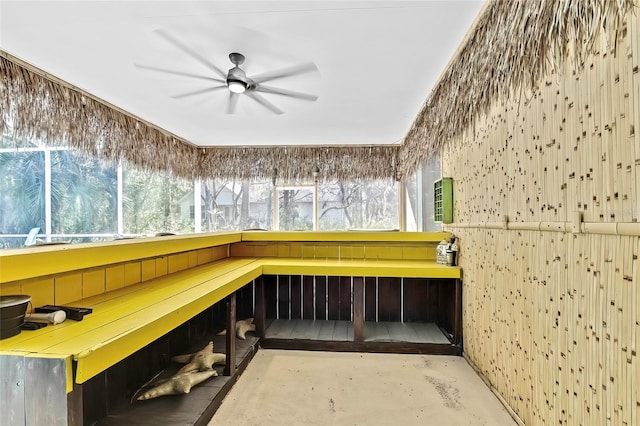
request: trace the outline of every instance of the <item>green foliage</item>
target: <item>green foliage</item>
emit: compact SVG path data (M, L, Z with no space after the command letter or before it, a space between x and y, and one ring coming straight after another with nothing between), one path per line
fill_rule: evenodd
M5 234L27 233L32 227L45 227L44 182L44 152L24 152L16 153L3 151L0 155L0 233Z
M192 190L192 183L183 179L173 178L165 174L138 170L133 168L126 168L124 174L123 193L124 197L124 230L126 234L154 234L162 232L179 233L193 232L193 222L180 218L179 200Z

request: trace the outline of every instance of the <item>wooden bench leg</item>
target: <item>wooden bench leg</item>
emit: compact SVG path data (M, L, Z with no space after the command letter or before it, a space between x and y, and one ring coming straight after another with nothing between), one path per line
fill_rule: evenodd
M256 333L260 340L264 340L265 336L265 294L264 281L262 277L261 277L256 280L256 291L254 311L254 322L256 326Z
M354 341L357 342L364 342L364 279L361 277L353 277L353 301Z
M462 281L459 279L455 279L455 303L454 324L453 328L454 334L454 343L461 345L462 343Z
M230 297L226 304L227 317L226 350L226 365L224 371L224 375L231 376L235 374L236 364L236 293L234 292Z

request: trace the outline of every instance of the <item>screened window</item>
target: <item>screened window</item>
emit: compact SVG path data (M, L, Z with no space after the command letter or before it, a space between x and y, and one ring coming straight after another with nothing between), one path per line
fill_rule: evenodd
M390 180L369 181L297 182L278 182L277 186L270 180L251 181L210 179L193 181L174 177L167 173L144 171L125 164L120 165L106 164L62 147L47 147L39 143L17 143L6 136L0 139L0 248L23 246L30 230L37 229L37 240L43 242L76 242L110 240L115 238L145 236L161 233L181 233L252 229L308 230L399 229L403 226L408 230L421 230L422 222L433 223L433 213L425 203L422 188L430 189L438 164L426 165L420 173L407 180L402 194L400 183ZM404 225L400 221L401 200L404 204ZM434 230L433 226L426 226L424 230Z

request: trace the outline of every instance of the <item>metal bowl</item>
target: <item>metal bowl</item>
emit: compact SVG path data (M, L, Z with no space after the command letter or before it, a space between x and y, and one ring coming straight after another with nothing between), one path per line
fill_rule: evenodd
M8 338L20 334L22 325L24 321L27 306L31 299L31 297L27 295L0 295L0 339Z

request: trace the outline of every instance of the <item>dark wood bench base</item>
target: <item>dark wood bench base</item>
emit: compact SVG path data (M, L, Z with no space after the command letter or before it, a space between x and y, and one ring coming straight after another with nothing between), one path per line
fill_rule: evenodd
M236 340L236 355L235 372L230 376L223 375L224 366L216 366L219 375L193 388L189 394L183 395L175 395L143 401L135 401L129 406L113 411L96 423L103 426L137 425L184 425L188 424L197 425L207 425L234 384L245 369L259 348L259 339L252 333L248 333L247 340ZM213 336L215 346L225 348L225 336ZM163 376L171 376L180 366L176 366L164 372Z
M394 342L366 342L332 341L326 341L299 339L265 339L261 342L261 346L266 349L310 350L317 351L344 352L394 353L411 354L450 355L461 356L461 350L458 345L448 344L424 343Z

